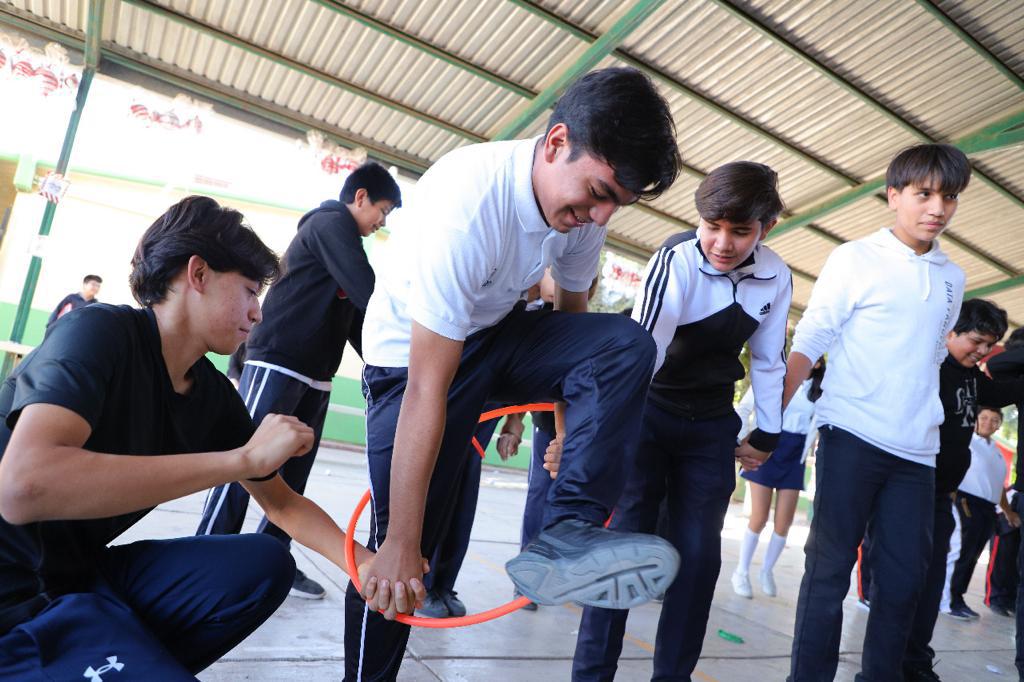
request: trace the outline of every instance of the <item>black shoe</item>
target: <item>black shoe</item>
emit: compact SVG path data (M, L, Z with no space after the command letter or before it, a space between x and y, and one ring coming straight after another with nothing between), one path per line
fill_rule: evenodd
M466 615L467 610L463 602L457 598L457 592L453 591L445 593L441 597L441 599L446 606L450 616L453 617L461 617Z
M965 605L960 605L958 606L951 606L950 611L946 614L955 619L966 621L975 619L979 617L979 615L971 609Z
M1007 617L1014 617L1014 613L1009 609L999 604L995 603L989 604L989 609L994 613L1000 616Z
M903 682L941 682L941 680L932 667L924 666L916 666L914 667L904 667L903 672Z
M601 608L626 609L638 606L665 592L674 579L679 567L679 555L670 543L654 535L611 531L580 520L568 518L545 530L518 556L506 563L506 570L516 588L525 596L542 606L572 602Z
M305 575L301 570L296 569L292 587L289 592L290 596L313 600L323 599L326 593L325 590L319 583Z
M420 615L432 618L446 618L451 616L448 606L443 598L433 592L428 592L422 606L416 609L417 613Z
M534 612L538 610L538 605L531 601L522 607L521 606L522 610ZM517 599L523 596L516 588L513 593L513 600Z

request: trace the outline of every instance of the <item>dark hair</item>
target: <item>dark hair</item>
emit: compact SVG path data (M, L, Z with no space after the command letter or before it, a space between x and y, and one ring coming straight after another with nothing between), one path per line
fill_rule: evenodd
M390 201L396 209L402 205L400 188L395 180L383 166L375 162L369 161L354 170L346 179L340 194L340 202L347 204L354 203L357 189L365 189L372 204L382 200Z
M652 199L666 191L674 182L682 164L675 138L675 126L669 106L646 75L633 68L608 68L590 72L573 83L557 101L546 131L561 123L566 125L571 149L570 161L585 152L608 163L613 170L615 179L623 188L643 199Z
M103 280L99 275L89 274L84 277L83 281L83 285L88 283L92 281L102 284Z
M970 299L963 302L959 316L953 330L957 334L964 334L974 331L982 334L991 335L998 341L1004 336L1008 327L1007 312L990 301L983 299Z
M890 163L886 172L886 186L899 190L909 185L923 185L931 181L937 181L943 193L958 194L967 188L971 175L971 165L965 154L955 146L947 144L921 144L903 149Z
M695 193L696 208L700 216L707 220L725 219L733 222L744 223L755 219L760 221L762 226L776 219L784 208L778 189L778 175L773 169L764 164L747 161L738 161L725 164L714 169L702 180Z
M826 369L826 362L823 356L812 369L810 375L812 382L808 392L808 398L810 402L816 402L823 394L822 383Z
M142 306L151 306L164 300L171 281L194 254L200 257L214 270L220 272L236 272L265 286L278 277L280 265L277 255L263 243L237 210L222 207L212 198L201 196L189 196L173 205L148 228L141 238L132 259L132 271L129 277L129 283L134 297Z
M977 413L979 416L981 412L986 410L994 412L998 414L1002 422L1003 418L1003 413L1001 409L996 407L981 405L977 406Z
M1020 346L1024 346L1024 327L1019 327L1012 332L1005 344L1006 349L1012 348Z

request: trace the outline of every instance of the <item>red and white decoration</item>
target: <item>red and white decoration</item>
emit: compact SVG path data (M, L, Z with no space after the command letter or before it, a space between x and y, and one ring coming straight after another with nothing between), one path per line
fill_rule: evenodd
M133 98L129 108L129 117L147 128L157 128L173 131L191 131L198 135L202 132L203 124L200 114L210 109L209 105L201 104L182 94L177 95L171 103L151 93L139 91Z
M642 266L628 259L607 251L602 273L603 299L607 305L619 305L627 301L631 304L635 298L642 280Z
M347 174L362 165L367 160L367 152L364 148L347 149L327 141L323 134L318 131L312 130L307 133L306 143L298 143L309 150L319 162L321 170L328 175Z
M13 85L28 86L28 90L44 97L63 94L75 95L80 79L81 69L70 65L67 53L63 47L54 43L47 44L43 50L31 47L25 39L0 33L0 81L7 81Z

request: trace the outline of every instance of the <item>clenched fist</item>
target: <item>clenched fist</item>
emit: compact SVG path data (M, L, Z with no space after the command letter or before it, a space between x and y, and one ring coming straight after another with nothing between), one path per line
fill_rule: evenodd
M268 414L264 418L254 434L242 451L246 478L260 478L276 472L288 459L305 454L311 449L314 441L314 431L295 417L277 414Z

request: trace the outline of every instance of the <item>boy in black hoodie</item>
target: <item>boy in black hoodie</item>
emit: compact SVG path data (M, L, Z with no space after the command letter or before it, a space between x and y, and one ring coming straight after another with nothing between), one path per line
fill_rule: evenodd
M951 504L951 498L970 466L971 458L970 444L980 405L1000 407L1024 400L1024 379L1009 381L994 381L977 368L977 364L1005 334L1008 325L1006 312L987 300L973 299L964 302L956 324L945 340L948 354L940 368L940 393L945 419L940 428L940 447L936 460L933 549L929 559L924 586L919 599L903 662L904 680L939 680L932 667L934 655L930 643L941 600L950 538L954 527Z
M268 413L293 415L315 430L315 442L307 455L289 460L281 470L282 477L297 493L302 494L319 445L328 406L332 379L339 367L346 341L361 355L361 329L366 308L376 279L360 240L384 226L389 213L402 204L398 185L383 166L369 161L346 178L339 201L329 200L300 218L298 232L282 258L283 275L270 287L262 307L263 320L250 335L239 391L257 426ZM234 483L215 488L207 498L197 535L240 533L249 497L241 485ZM291 595L313 599L323 598L325 591L320 585L297 570ZM291 537L263 517L257 531L269 533L288 545Z

